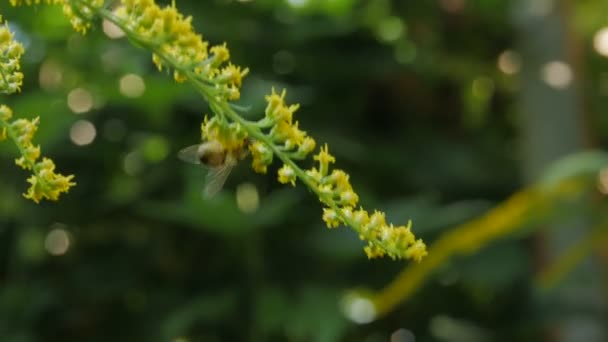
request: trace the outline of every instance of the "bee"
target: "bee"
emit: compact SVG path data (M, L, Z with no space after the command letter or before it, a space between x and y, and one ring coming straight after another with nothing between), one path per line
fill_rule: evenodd
M192 145L182 149L178 153L178 158L189 163L200 165L208 170L203 194L205 198L210 198L217 194L222 188L233 168L237 165L239 161L243 159L247 156L248 152L249 139L246 139L245 144L240 148L236 150L228 150L219 142L215 140L206 141L200 144Z

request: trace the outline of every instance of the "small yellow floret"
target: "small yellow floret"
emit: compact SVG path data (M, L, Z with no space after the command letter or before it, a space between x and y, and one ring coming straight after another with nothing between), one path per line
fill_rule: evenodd
M323 220L326 224L328 228L334 228L339 226L341 222L339 217L335 210L330 208L324 208L323 211Z
M278 170L278 181L283 184L291 183L292 186L295 186L296 176L295 172L291 166L285 164L285 165Z
M419 239L412 245L406 250L405 254L407 258L410 258L418 262L420 262L428 253L426 249L426 245L424 243L421 239Z
M210 50L218 64L220 64L230 59L230 54L228 49L226 43L223 43L225 44L213 46Z
M43 157L43 160L34 166L34 174L28 178L28 181L31 185L27 192L23 194L25 198L31 199L36 203L45 198L54 201L58 200L60 194L64 192L68 192L69 188L77 184L71 180L75 177L72 175L65 176L54 172L55 166L52 160Z
M255 141L255 142L248 146L252 156L252 167L256 172L264 174L267 172L267 167L272 161L273 156L272 152L269 148L259 141Z

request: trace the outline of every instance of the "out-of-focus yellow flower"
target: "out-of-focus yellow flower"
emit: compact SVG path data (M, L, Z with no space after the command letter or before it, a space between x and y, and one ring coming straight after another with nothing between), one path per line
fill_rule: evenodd
M34 174L27 179L30 186L24 197L32 200L37 203L44 199L57 201L61 193L66 192L73 186L77 184L71 180L75 177L72 175L65 176L61 174L55 173L55 163L50 159L44 157L42 161L34 165Z
M0 92L7 94L11 94L19 91L23 80L23 75L20 71L20 59L24 51L23 45L13 39L13 35L10 31L7 24L5 23L0 26ZM0 15L0 23L3 21Z
M409 247L406 251L406 257L414 260L418 262L419 262L428 254L425 243L420 239L419 239Z
M14 162L25 170L32 170L33 174L27 179L31 185L24 196L37 203L43 198L57 200L60 193L69 191L67 190L76 183L71 182L74 176L64 176L54 172L55 166L52 160L44 158L41 162L37 162L41 154L40 146L33 145L32 140L40 122L38 117L32 120L22 119L13 120L13 112L7 105L0 105L0 141L10 138L15 144L21 155ZM23 46L13 39L13 35L6 24L0 26L0 92L11 94L20 90L22 83L23 75L20 71L20 59L24 51ZM25 1L26 5L40 2ZM13 5L18 1L12 0Z
M102 8L105 4L105 0L80 0L76 1L64 0L10 0L11 5L15 6L24 5L37 5L42 3L58 5L62 5L63 12L69 20L75 30L83 34L91 27L91 21L95 15L95 11Z
M11 119L13 114L11 109L8 106L4 105L0 105L0 121L4 123L6 123L1 127L0 132L0 141L4 141L7 137L8 125L9 120Z
M30 185L30 189L23 195L27 198L32 200L38 204L41 199L57 200L60 194L68 191L70 187L74 186L73 175L65 176L55 172L55 164L50 158L44 158L38 162L41 154L40 146L33 145L32 140L40 122L38 117L32 120L22 119L18 119L11 122L12 112L9 107L2 105L0 108L0 127L3 136L8 137L14 142L20 152L20 157L15 159L15 163L26 170L31 170L32 174L27 180Z

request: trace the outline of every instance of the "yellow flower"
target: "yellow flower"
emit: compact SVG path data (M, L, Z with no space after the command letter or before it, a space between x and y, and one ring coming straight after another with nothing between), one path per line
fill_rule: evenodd
M341 222L339 217L335 210L330 208L324 208L323 211L323 220L326 224L328 228L334 228L339 226Z
M41 161L37 162L41 155L40 146L32 145L32 140L38 126L39 117L32 120L22 119L18 119L11 122L6 121L12 116L12 111L7 106L0 106L0 126L2 129L2 135L9 135L22 155L15 159L15 163L24 169L31 170L33 174L27 180L30 185L29 190L23 195L27 198L32 200L37 203L44 198L51 200L57 200L60 194L67 191L70 187L76 185L72 180L74 175L66 176L55 173L55 165L51 159L45 158Z
M318 185L318 189L319 193L323 195L325 197L333 197L334 190L333 189L331 185L327 184L321 184L323 185Z
M4 105L0 105L0 120L7 122L12 118L13 113L12 111L8 106Z
M360 227L369 224L369 217L368 212L362 209L359 209L353 213L353 221L356 225Z
M272 152L269 148L259 141L256 141L248 146L252 156L252 166L255 171L259 173L265 174L267 171L267 166L271 164L273 157Z
M24 193L24 197L32 200L36 203L45 198L51 200L58 200L60 194L64 192L68 192L69 188L77 184L71 180L75 177L73 175L65 176L54 172L55 166L52 160L43 157L43 160L34 166L34 174L28 178L28 181L31 185L27 192Z
M345 207L341 208L341 210L342 215L348 220L351 220L353 217L353 212L352 207Z
M228 49L226 45L226 43L223 43L225 44L213 46L210 51L213 55L214 61L218 65L230 59L230 54Z
M226 67L222 68L220 72L220 79L225 80L230 84L237 86L235 87L240 87L242 83L242 78L247 75L249 71L248 68L241 70L241 67L233 65L234 64L230 63Z
M370 242L369 242L367 246L364 248L364 252L365 252L369 259L380 258L387 254L386 253L384 249L377 245Z
M426 245L424 243L421 239L419 239L412 245L406 250L405 254L407 258L410 258L418 262L419 262L428 254L426 249Z
M35 146L28 144L22 148L22 157L15 160L16 165L20 166L24 169L31 169L36 161L40 156L40 146Z
M296 176L295 172L291 166L285 164L285 165L278 170L278 181L283 184L291 183L292 186L295 186Z
M297 153L302 157L299 158L303 158L314 150L316 146L316 144L315 140L311 137L308 136L304 138L302 142L299 146Z
M371 216L368 223L369 227L373 229L387 225L386 224L385 213L376 210Z
M342 170L338 169L334 169L328 179L331 183L335 184L336 190L340 192L353 190L352 189L352 185L351 187L349 180L349 175L345 172Z
M359 199L358 195L354 192L352 190L348 190L346 191L340 192L340 201L342 205L352 206L354 207L357 203Z
M319 183L323 177L317 169L313 167L313 168L310 169L305 171L306 175L311 178L314 182Z
M41 3L54 4L61 4L63 8L63 12L70 21L70 22L76 31L84 34L90 26L95 10L102 8L105 4L104 0L81 0L77 1L59 0L10 0L11 5L16 6L25 4L26 5L36 5Z
M314 160L318 161L319 163L319 167L320 173L324 176L326 176L329 168L329 164L335 162L335 157L333 157L328 151L328 147L326 143L320 150L318 154L314 156Z
M0 77L0 92L10 94L19 91L22 84L23 75L20 71L20 58L24 51L23 45L13 39L13 35L10 31L6 22L4 25L0 25L0 59L3 63L0 63L0 73L3 77Z
M274 88L271 89L271 94L266 96L265 99L267 103L267 106L265 110L265 116L270 118L275 119L277 115L276 115L275 111L280 107L284 106L284 98L286 94L286 90L284 89L280 95L276 93Z
M283 160L303 159L315 150L316 142L303 131L294 117L299 105L287 105L285 101L286 91L278 93L274 90L266 98L265 118L256 122L250 122L241 117L234 106L229 106L228 101L239 99L242 80L249 70L229 63L230 53L225 43L208 48L209 44L192 29L192 17L185 17L172 5L161 9L153 0L122 0L120 6L113 10L112 15L100 9L104 0L46 0L47 3L63 4L64 11L78 32L85 32L95 15L104 18L114 20L133 42L151 50L154 63L160 71L164 66L171 68L176 82L191 81L207 100L216 116L210 120L205 119L201 127L203 139L217 141L229 151L237 151L254 138L248 147L252 157L252 166L256 172L266 173L275 153ZM376 211L371 215L362 208L355 210L359 197L350 184L348 174L341 170L334 170L330 173L330 166L337 160L329 152L326 143L313 158L318 164L308 170L303 170L289 162L278 170L278 182L294 185L298 175L306 174L303 184L311 188L326 206L323 210L323 220L331 229L343 223L349 225L368 243L364 250L370 258L388 255L393 258L408 258L419 260L427 253L423 242L416 239L409 226L395 227L391 224L387 224L384 213ZM72 176L61 176L54 173L54 166L45 161L35 164L31 161L39 158L40 150L31 144L30 130L25 126L14 128L22 134L16 139L22 153L20 164L34 168L34 174L29 181L31 186L26 195L36 201L43 198L56 199L60 192L65 191L72 185ZM11 0L11 3L38 3L42 0ZM0 138L8 133L4 129L0 134ZM0 46L3 37L0 31ZM15 77L14 84L21 79Z

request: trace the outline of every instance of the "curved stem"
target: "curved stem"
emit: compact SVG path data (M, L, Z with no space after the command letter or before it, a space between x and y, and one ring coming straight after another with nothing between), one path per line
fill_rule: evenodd
M291 159L290 152L285 151L275 144L270 137L263 133L261 129L265 126L258 123L265 123L263 120L255 122L246 120L237 113L225 99L217 97L215 88L209 85L210 80L202 79L199 74L194 72L192 67L182 65L169 56L159 48L160 44L148 40L130 29L118 18L110 11L103 9L91 9L97 11L98 15L112 22L124 31L130 40L132 40L150 50L159 57L168 65L186 77L190 82L201 94L209 104L212 109L216 108L215 112L222 119L225 117L232 121L241 125L251 137L267 146L282 162L292 168L297 178L318 197L320 201L335 211L341 221L359 234L363 234L361 227L350 218L346 216L333 198L320 191L315 181ZM391 255L399 255L403 251L396 251L381 240L377 238L371 240Z

